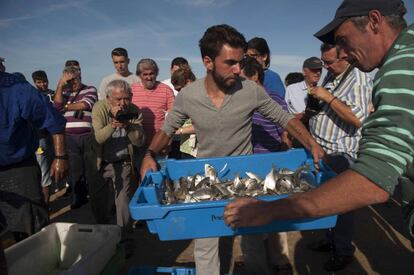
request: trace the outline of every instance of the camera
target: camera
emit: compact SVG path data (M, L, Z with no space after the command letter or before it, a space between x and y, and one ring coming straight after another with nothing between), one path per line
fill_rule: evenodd
M84 115L84 112L81 110L77 110L76 112L75 110L74 116L77 120L78 119L82 120Z
M119 121L127 121L129 120L138 118L139 114L136 112L135 112L125 109L118 111L115 116L114 115L113 117L111 112L111 116L115 119Z

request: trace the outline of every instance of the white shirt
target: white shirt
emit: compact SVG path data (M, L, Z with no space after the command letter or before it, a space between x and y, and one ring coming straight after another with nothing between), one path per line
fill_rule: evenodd
M113 73L113 74L107 76L102 79L98 92L98 100L102 100L106 98L106 88L109 83L114 80L123 80L130 84L137 82L140 82L140 80L138 76L134 74L130 74L129 76L125 77L117 73Z
M167 79L161 82L167 85L173 90L174 96L177 96L178 92L178 90L177 92L171 82L171 78Z
M290 85L286 87L285 100L287 104L288 110L291 113L301 113L305 111L308 95L307 87L305 81L300 82L296 83Z

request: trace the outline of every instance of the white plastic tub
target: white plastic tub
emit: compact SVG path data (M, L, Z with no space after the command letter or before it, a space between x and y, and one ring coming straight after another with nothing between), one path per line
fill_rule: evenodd
M47 274L48 275L61 274L98 275L116 252L116 246L119 242L121 237L121 228L115 225L90 225L67 223L55 223L47 226L37 233L5 250L5 254L8 267L9 275L20 275L24 274L39 275Z

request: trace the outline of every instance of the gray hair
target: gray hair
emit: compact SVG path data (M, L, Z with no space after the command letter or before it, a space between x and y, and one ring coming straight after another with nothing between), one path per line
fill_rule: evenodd
M107 85L106 89L106 93L107 97L111 96L113 91L117 89L119 89L128 93L129 97L130 96L132 95L132 91L130 86L126 81L122 80L113 80Z
M154 70L154 71L157 77L158 75L159 69L156 62L152 59L148 58L143 58L145 59L142 59L138 62L136 70L136 74L139 75L143 70L148 69Z
M384 16L386 21L391 28L395 30L401 30L407 27L407 23L403 16L406 12L406 9L404 5L402 5L399 10L398 14L393 14L385 16ZM367 15L363 15L365 16L359 16L351 17L350 20L359 31L365 32L365 28L369 21L369 19Z

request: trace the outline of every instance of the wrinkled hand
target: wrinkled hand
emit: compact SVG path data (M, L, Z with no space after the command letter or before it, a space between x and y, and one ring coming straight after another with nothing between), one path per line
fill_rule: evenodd
M60 84L63 85L64 85L69 81L76 77L76 74L69 72L64 72L61 77L59 81Z
M313 142L311 146L310 151L312 155L314 161L314 165L317 170L321 169L320 168L319 165L319 161L325 158L326 155L325 152L321 146L315 142Z
M115 106L111 105L111 110L110 110L112 114L113 117L115 117L118 111L120 111L122 108L118 105Z
M326 88L320 87L313 87L309 90L309 94L313 96L315 98L323 101L328 102L332 95Z
M287 131L283 131L281 135L281 146L283 149L281 150L287 150L293 147L292 137L291 137Z
M234 201L229 203L225 208L224 213L224 220L227 225L234 229L241 227L259 226L267 224L272 222L272 218L271 213L269 209L270 203L265 201L258 200L253 198L239 198Z
M116 129L117 128L127 128L130 124L130 122L128 121L119 121L115 119L112 119L111 124L112 128Z
M54 182L59 182L61 180L67 175L68 169L68 161L63 159L54 159L51 165L50 172L50 177L54 179L56 181Z
M156 161L149 155L146 154L143 159L142 162L140 169L140 173L141 179L143 179L149 170L156 171L158 170Z

